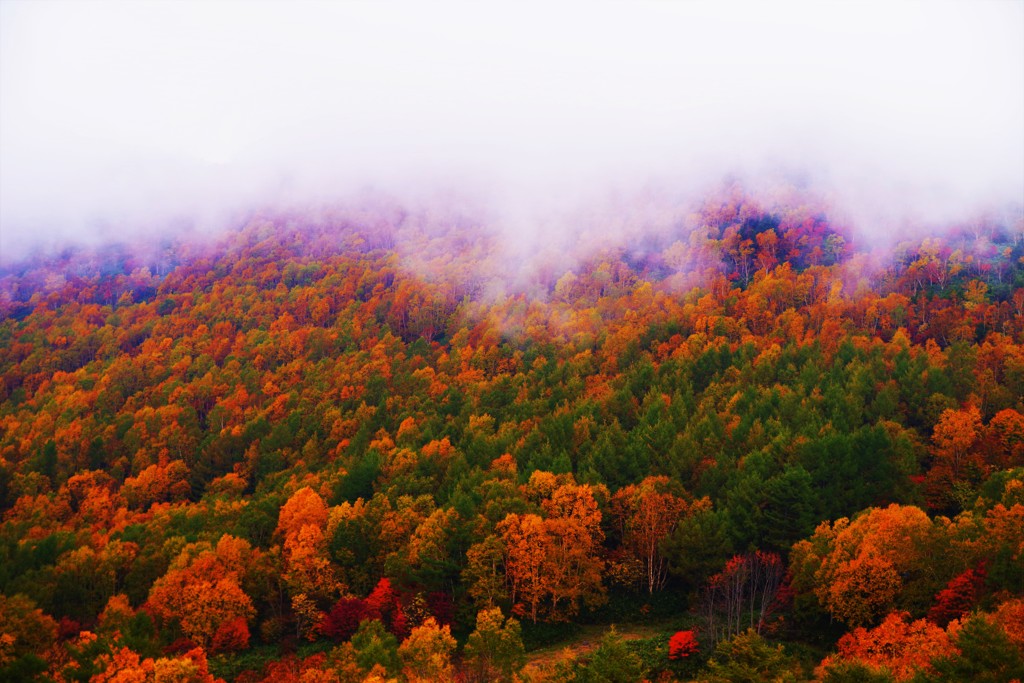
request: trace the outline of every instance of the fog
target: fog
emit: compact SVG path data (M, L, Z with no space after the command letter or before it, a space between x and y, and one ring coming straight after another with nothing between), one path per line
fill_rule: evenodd
M12 259L34 247L151 234L184 225L203 232L228 225L253 206L335 200L369 187L414 195L455 188L482 198L512 235L541 240L559 228L557 217L593 198L652 186L699 189L730 173L753 178L780 171L799 174L830 197L867 234L886 235L909 220L948 222L983 209L1024 205L1024 2L1009 0L946 2L637 2L481 3L178 1L117 2L0 0L0 260Z

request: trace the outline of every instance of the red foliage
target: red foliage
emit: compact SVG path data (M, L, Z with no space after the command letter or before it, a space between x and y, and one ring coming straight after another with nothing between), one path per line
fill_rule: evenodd
M262 683L273 681L276 683L298 683L302 670L302 661L297 658L294 654L290 654L275 661L269 662L266 666L263 672L263 677L254 679Z
M439 625L452 625L454 621L454 602L453 597L449 593L441 591L436 591L427 594L427 602L430 613L435 618Z
M944 627L954 620L969 612L976 606L984 588L987 572L982 564L975 568L969 569L950 580L946 587L936 595L935 603L927 615L929 620Z
M221 625L213 636L210 648L212 652L216 653L232 651L239 651L247 648L249 644L250 634L248 626L244 617L240 616Z
M909 680L920 670L928 671L932 660L941 656L947 656L955 651L949 636L944 630L924 619L909 622L909 614L905 612L892 612L877 627L870 629L859 627L844 635L838 642L838 653L825 659L822 663L825 670L839 661L857 660L874 667L886 667L897 681Z
M676 632L669 641L669 660L677 660L685 658L699 651L699 645L696 636L695 631L690 630Z
M321 622L319 629L326 636L339 641L345 641L351 638L358 628L360 622L367 617L368 609L365 601L357 598L342 598L335 604Z
M784 563L777 553L757 551L756 552L733 556L719 573L710 577L705 591L703 608L709 620L709 626L713 640L731 637L751 627L761 633L772 614L781 607L781 599L788 598L791 594L787 587Z
M178 655L186 653L198 648L198 645L190 639L184 637L180 637L168 645L163 650L163 654L171 656Z
M411 626L408 622L408 616L403 612L400 596L394 589L389 579L384 576L364 602L365 608L365 614L364 619L379 619L393 635L401 639L409 634Z
M401 605L396 601L393 612L391 622L388 630L400 640L404 640L411 632L411 626L408 618L403 610Z
M397 603L397 595L393 588L389 579L385 577L380 579L377 585L365 600L366 618L373 619L378 619L387 625L390 621L390 617Z
M58 624L58 637L63 640L78 636L82 629L79 622L64 615L60 620Z

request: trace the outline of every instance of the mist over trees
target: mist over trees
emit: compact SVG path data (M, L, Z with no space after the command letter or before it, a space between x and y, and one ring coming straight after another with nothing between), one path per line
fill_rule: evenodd
M883 245L830 218L830 207L782 185L765 194L733 182L693 203L661 202L579 223L574 250L534 240L513 244L480 213L455 204L405 204L381 195L348 205L253 213L239 228L202 239L129 242L46 254L5 267L0 277L0 669L6 679L113 680L117 677L261 680L734 680L741 670L796 680L948 680L980 670L1000 681L1021 676L1024 584L1024 222L989 216ZM539 646L619 624L565 660L543 659Z

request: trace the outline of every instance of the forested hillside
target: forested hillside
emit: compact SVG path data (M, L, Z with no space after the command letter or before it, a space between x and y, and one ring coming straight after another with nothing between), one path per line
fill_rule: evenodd
M210 237L68 249L5 267L0 279L0 679L72 681L227 680L256 681L739 681L1005 681L1024 677L1024 223L1019 216L916 229L902 241L872 243L793 191L756 196L735 184L690 207L657 198L655 210L583 219L563 242L517 244L470 209L408 206L380 197L338 208L255 213L241 228ZM611 628L595 646L546 662L533 657L538 648L570 642L582 624ZM626 639L624 626L647 622L659 635Z

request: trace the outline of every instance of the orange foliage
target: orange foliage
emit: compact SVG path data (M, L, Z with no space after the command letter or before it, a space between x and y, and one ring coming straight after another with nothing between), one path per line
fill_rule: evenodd
M408 636L399 647L398 654L403 666L403 672L409 683L429 683L454 679L454 669L451 662L451 655L456 647L456 641L451 635L449 626L439 626L434 617L428 617L422 625L413 628Z
M927 620L908 621L908 614L901 612L890 613L877 627L870 629L859 627L840 638L838 654L825 659L822 663L823 669L840 660L859 660L869 665L888 669L898 681L908 680L920 669L928 670L932 658L956 654L956 649L946 631Z
M255 556L245 541L224 535L215 549L185 548L167 573L155 582L150 592L147 607L154 616L165 622L177 621L186 637L202 645L208 645L223 625L238 619L248 620L256 616L252 600L240 587L241 575Z
M562 620L575 615L582 601L592 603L602 601L604 590L601 580L603 562L598 555L603 537L600 527L601 517L591 487L566 484L557 487L552 475L536 472L529 484L538 492L551 491L550 496L541 502L550 516L546 519L534 514L509 514L495 529L501 534L505 553L505 573L513 608L519 614L528 614L534 622L544 610L551 620Z
M1007 468L1024 465L1024 416L1012 409L1004 409L994 415L987 426L987 430L991 449L996 458L995 464L1000 467Z
M870 624L891 610L903 584L902 576L912 571L928 560L927 555L931 541L937 533L926 514L914 506L894 505L884 508L872 508L851 521L845 518L820 525L811 539L795 544L791 562L795 589L813 591L822 605L834 616L851 625Z
M114 649L110 655L104 655L98 660L102 670L90 679L90 683L160 683L164 681L174 681L182 683L222 683L221 679L216 679L210 674L205 652L199 647L187 652L181 657L155 659L151 658L142 659L138 654L126 647Z
M942 412L932 434L934 464L929 474L931 494L930 499L938 508L942 496L948 496L950 484L966 479L976 480L980 478L984 463L978 451L978 446L982 432L981 414L973 405L961 410L948 409Z
M897 607L925 611L936 592L941 623L978 604L977 577L949 578L987 559L994 601L1013 594L1024 553L1024 484L1011 473L1000 493L983 481L994 469L1024 465L1024 420L1020 398L1024 311L1018 226L987 219L937 239L912 238L890 253L872 252L825 218L827 206L789 188L774 188L753 199L737 181L695 207L644 201L656 226L627 245L598 235L618 219L595 211L574 236L585 254L546 253L527 265L498 248L498 239L458 209L404 207L380 198L352 207L256 216L244 228L198 243L75 251L0 272L0 530L5 584L62 613L63 635L96 619L103 647L114 644L97 681L206 678L199 656L149 660L118 646L116 632L142 623L121 591L141 598L161 631L150 644L185 636L217 652L245 649L258 612L262 642L277 642L285 631L316 640L326 609L353 588L364 592L385 574L401 578L403 595L440 588L488 607L507 602L531 619L563 620L602 600L606 579L656 592L667 584L666 538L682 571L708 573L728 559L730 540L756 544L792 501L804 512L826 509L831 520L791 549L792 582L799 596L853 627L874 625ZM778 592L779 559L749 549L712 580L712 612L742 607L744 625L760 625L771 601L750 599ZM25 598L0 596L0 659L33 651L53 659L50 678L60 674L57 623ZM267 680L355 680L367 674L324 657L267 666ZM397 634L426 617L423 605L402 600L385 579L367 601ZM913 642L915 625L888 620L846 642L851 657L871 657L868 641ZM922 466L925 498L944 512L967 510L955 520L932 520L911 505L855 511L879 502L920 500ZM812 490L768 486L780 468L804 467ZM995 613L1019 643L1019 601L1010 600ZM705 489L710 498L691 502L681 484ZM631 235L648 217L630 216L619 233Z
M141 471L138 476L126 479L121 489L121 495L129 506L135 508L145 508L154 503L181 501L192 491L188 481L188 469L184 462L175 459L165 465L154 464Z
M326 527L328 514L327 507L320 495L307 486L296 491L280 509L277 531L285 539L295 536L305 526L317 527L322 529Z
M1024 598L1015 598L1002 603L997 608L992 615L996 623L1001 626L1013 643L1024 651Z
M647 477L639 486L631 485L619 490L612 498L612 508L617 511L623 531L623 542L644 565L648 594L661 589L666 581L668 571L667 562L660 552L660 543L673 532L688 506L684 499L660 488L668 488L670 480L666 477Z

